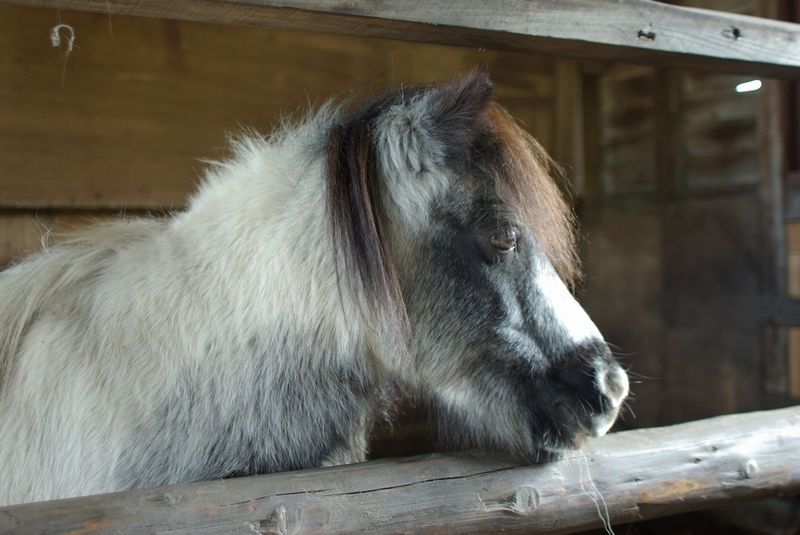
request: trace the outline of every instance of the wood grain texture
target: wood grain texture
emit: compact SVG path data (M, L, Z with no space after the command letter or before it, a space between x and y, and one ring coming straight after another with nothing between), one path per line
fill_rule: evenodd
M616 65L600 77L601 121L602 126L599 133L602 155L602 192L606 196L646 195L656 191L657 164L655 147L656 133L655 117L656 70L648 67L625 65Z
M368 85L384 63L380 54L364 40L336 40L324 35L289 35L258 30L127 17L112 17L113 35L104 14L61 13L62 20L76 28L76 46L67 63L64 87L60 87L61 53L49 45L48 31L58 18L54 10L0 7L0 47L8 52L0 61L0 159L3 163L0 202L6 208L169 208L181 206L197 182L204 165L199 159L227 157L225 133L239 133L248 126L266 133L288 115L354 85Z
M3 0L8 3L160 18L271 27L483 47L535 51L542 53L654 65L791 77L800 77L800 26L753 17L663 4L650 0L556 0L487 2L483 0L454 0L431 2L397 2L389 0L177 0L167 3L155 0Z
M55 10L0 5L0 94L0 207L23 208L155 209L180 207L195 186L204 166L200 158L216 159L228 155L225 133L240 133L245 126L267 133L286 116L297 118L325 99L353 90L369 92L412 83L451 79L483 64L497 83L497 97L549 149L554 137L553 60L530 54L488 51L405 42L129 17L112 15L112 35L106 13L61 12L61 20L75 27L77 44L67 63L64 87L60 85L62 66L61 51L52 47L47 33L59 18Z
M759 92L737 93L734 89L737 84L749 80L745 77L696 73L683 73L679 76L677 89L680 114L680 137L677 141L682 159L680 176L682 184L681 190L689 194L702 194L711 190L732 191L758 185L760 175L759 167L760 155L764 153L763 147L759 146L758 133L759 122L769 121L767 117L759 113L758 105L767 91L766 86Z
M625 522L707 507L721 500L800 491L800 406L773 411L727 416L669 427L619 433L592 440L582 453L572 452L561 461L536 465L474 453L391 459L340 467L216 481L0 508L0 533L181 533L281 534L290 533L491 533L536 533L569 532L600 525L599 512L607 508L612 522Z

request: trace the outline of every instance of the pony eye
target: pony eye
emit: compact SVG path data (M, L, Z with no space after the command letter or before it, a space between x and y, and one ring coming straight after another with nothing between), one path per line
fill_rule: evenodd
M494 248L503 253L511 253L516 249L518 237L518 232L516 228L508 226L493 233L489 238L489 242Z

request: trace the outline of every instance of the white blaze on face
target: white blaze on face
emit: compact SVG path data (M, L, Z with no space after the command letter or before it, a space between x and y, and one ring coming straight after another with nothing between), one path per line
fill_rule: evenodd
M589 339L602 340L602 336L596 326L585 311L576 300L552 267L548 264L537 276L536 283L546 306L548 306L552 314L552 320L558 323L576 345Z

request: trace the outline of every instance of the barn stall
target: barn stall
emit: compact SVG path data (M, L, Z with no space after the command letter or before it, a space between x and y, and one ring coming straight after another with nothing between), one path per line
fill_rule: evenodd
M216 158L225 153L224 133L244 124L267 132L283 113L297 113L331 95L356 87L375 87L453 77L479 64L487 67L497 84L498 100L522 121L566 170L585 237L582 254L586 275L579 299L637 376L631 413L617 427L621 432L591 442L583 454L535 467L474 453L372 461L363 465L237 479L0 509L0 529L9 532L251 532L571 531L701 509L732 499L796 493L800 487L800 411L790 408L800 397L800 244L800 211L797 206L799 30L798 15L794 2L723 1L662 4L648 1L507 3L500 7L467 1L412 9L373 3L188 1L175 3L77 1L11 2L0 4L2 67L0 261L3 265L38 247L44 229L56 233L120 213L155 213L180 209L202 166L197 157ZM377 458L435 451L436 445L420 410L410 407L400 425L376 437L372 455ZM786 499L780 505L796 512L796 501ZM718 416L693 425L682 422Z

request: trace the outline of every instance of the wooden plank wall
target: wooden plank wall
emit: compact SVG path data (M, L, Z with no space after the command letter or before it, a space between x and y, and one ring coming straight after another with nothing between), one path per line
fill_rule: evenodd
M452 78L480 64L488 67L498 85L498 98L548 147L553 147L555 125L553 60L522 53L501 53L472 49L227 26L91 14L0 5L0 120L0 266L35 246L40 228L85 212L165 210L180 207L204 168L198 158L220 158L226 154L225 134L247 126L268 133L282 116L298 115L328 97L356 88L375 90L401 83ZM63 88L61 52L50 45L49 31L60 20L75 27L76 47L66 63Z
M776 240L772 233L780 229L780 192L772 190L772 173L781 172L770 159L769 145L780 141L765 134L772 126L767 102L776 87L766 81L762 92L736 94L734 86L750 77L652 69L647 67L617 66L603 72L598 80L600 118L599 149L595 171L586 173L599 183L585 190L599 192L583 213L587 238L584 255L588 277L583 299L609 340L631 355L634 370L645 375L634 389L639 397L637 425L653 425L755 409L764 404L763 320L756 312L759 302L781 293L779 252L766 245ZM743 0L719 0L703 7L757 15L758 2Z

